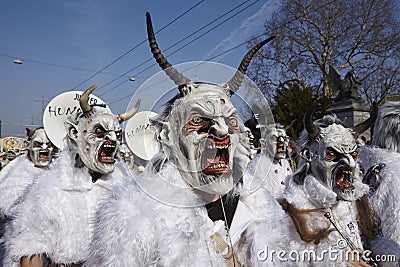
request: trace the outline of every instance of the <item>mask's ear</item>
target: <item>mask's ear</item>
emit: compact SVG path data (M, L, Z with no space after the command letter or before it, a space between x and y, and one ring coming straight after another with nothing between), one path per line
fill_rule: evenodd
M175 133L171 133L171 128L169 122L164 122L151 119L150 118L150 123L152 124L155 129L156 135L157 140L162 144L169 146L171 146L171 140L170 135Z
M67 120L64 123L64 124L68 137L75 141L78 135L78 133L77 126L73 123Z
M298 166L300 166L295 172L293 175L293 177L294 181L298 184L303 184L304 180L308 173L310 168L310 164L312 157L312 155L309 149L307 148L306 148L302 150L299 156L299 159Z

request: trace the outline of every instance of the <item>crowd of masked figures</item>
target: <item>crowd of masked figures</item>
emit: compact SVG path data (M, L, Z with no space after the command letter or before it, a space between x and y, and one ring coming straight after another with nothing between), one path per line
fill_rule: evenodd
M140 100L128 113L114 114L107 107L90 105L88 99L97 86L92 86L83 93L79 101L81 110L64 121L65 129L64 148L58 150L46 134L45 129L27 130L27 153L16 158L1 171L0 192L1 234L0 258L2 266L398 266L400 257L400 102L388 102L374 109L368 120L351 128L346 127L333 113L313 121L313 113L319 108L316 104L304 114L304 129L296 143L287 136L285 126L278 124L263 125L260 121L251 130L239 119L237 110L231 99L242 83L243 77L254 54L273 38L266 39L255 46L245 55L233 77L223 85L190 80L172 66L162 53L156 41L149 13L147 15L147 31L151 52L161 68L176 85L177 95L165 104L159 114L151 120L161 150L149 160L138 162L122 139L121 123L132 118L140 108ZM367 128L372 128L374 133L371 143L365 145L359 137Z

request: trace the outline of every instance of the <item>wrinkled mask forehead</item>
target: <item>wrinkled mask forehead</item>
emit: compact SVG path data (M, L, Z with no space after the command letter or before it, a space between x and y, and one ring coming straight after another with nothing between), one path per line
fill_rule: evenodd
M230 98L222 91L222 87L220 87L213 85L198 85L200 86L179 101L176 106L179 113L183 116L181 119L187 119L187 117L196 112L200 112L210 116L210 118L214 117L223 116L229 116L236 113L236 109L233 105Z
M272 128L268 131L268 135L272 138L273 137L279 137L277 138L281 137L286 138L289 136L286 135L286 131L283 129L276 128Z
M50 142L50 141L47 136L44 129L39 129L35 131L31 138L31 143L35 141L42 143L46 143Z
M325 147L333 147L336 151L341 153L346 154L350 153L357 149L357 142L356 135L354 131L350 129L337 124L333 124L321 129L320 134L324 143Z
M97 108L96 111L89 115L81 115L79 119L78 120L78 127L81 131L81 133L86 134L86 132L93 128L97 126L101 126L107 131L117 131L121 130L121 127L119 123L118 117L106 109L101 108Z

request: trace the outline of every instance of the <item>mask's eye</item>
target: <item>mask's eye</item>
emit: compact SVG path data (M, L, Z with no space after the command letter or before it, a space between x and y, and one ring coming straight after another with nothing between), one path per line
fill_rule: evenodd
M52 148L53 146L54 145L50 142L48 143L46 143L46 144L48 148Z
M228 120L228 125L231 127L236 127L238 126L238 122L236 118L234 117L230 117Z
M32 145L34 147L41 147L42 145L42 143L37 141L34 141Z
M357 161L358 157L359 154L357 150L353 152L352 151L351 155L355 161L356 159Z
M95 126L94 132L97 138L104 138L106 133L104 129L102 127L98 126L96 128Z
M329 148L326 152L325 159L328 161L334 161L336 159L337 155L337 154L334 150L330 149Z
M192 115L191 122L194 124L198 124L202 123L203 119L202 117L198 115L194 115L193 117Z
M116 135L117 140L122 141L122 131L118 131L117 130Z

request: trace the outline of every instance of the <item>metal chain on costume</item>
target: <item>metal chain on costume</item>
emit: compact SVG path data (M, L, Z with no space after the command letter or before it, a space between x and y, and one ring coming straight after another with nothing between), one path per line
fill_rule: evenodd
M214 248L216 253L221 255L227 267L241 267L241 265L237 260L236 256L233 249L233 244L230 235L230 229L229 229L226 215L222 200L222 197L220 197L224 219L225 228L227 232L227 235L229 240L230 246L226 243L223 237L218 233L214 233L214 234L210 236L210 238L214 243L215 244ZM207 242L206 240L206 244L209 255L211 259L211 256ZM221 253L226 250L228 250L227 254L222 255ZM211 261L211 266L213 266L212 262Z
M230 235L230 230L228 226L228 223L224 206L222 201L222 197L220 197L221 204L224 217L224 221L226 232L227 230L227 235L229 240L230 246L226 243L223 237L218 233L214 233L214 234L210 236L211 241L213 241L215 245L214 248L216 253L221 255L227 267L241 267L241 265L238 261L236 256L234 252L233 245ZM210 252L207 240L205 240L206 245L207 249L210 259L210 266L213 266ZM228 251L225 255L220 254L227 249Z
M329 212L326 212L324 215L331 223L333 227L337 230L340 235L344 240L351 250L359 250L350 238L345 232L342 228L337 222L337 220L338 219L334 218L333 213ZM362 254L361 259L366 263L371 266L376 267L378 267L377 263L371 258L367 258L364 254Z
M222 197L220 195L220 201L222 208L223 213L225 222L225 225L229 241L230 245L230 248L228 245L228 253L224 255L221 255L228 267L239 267L241 266L239 262L237 260L233 247L233 243L231 239L229 225L228 227L228 223L225 210L223 203Z

